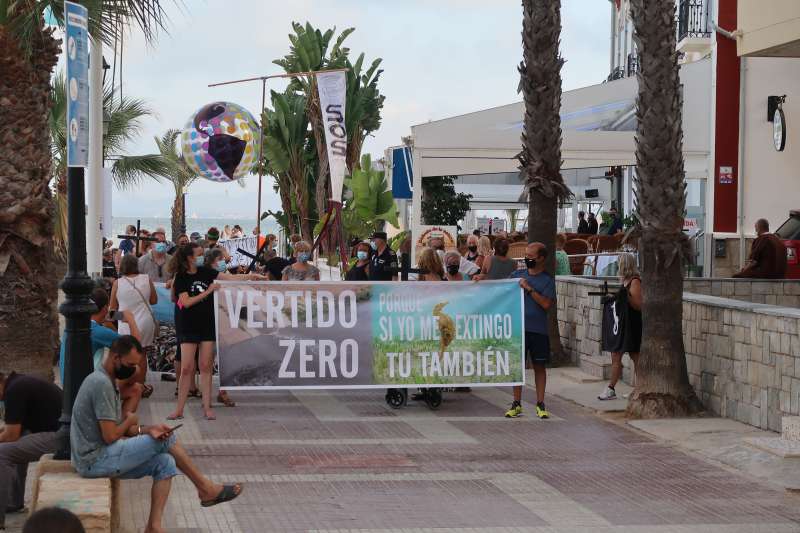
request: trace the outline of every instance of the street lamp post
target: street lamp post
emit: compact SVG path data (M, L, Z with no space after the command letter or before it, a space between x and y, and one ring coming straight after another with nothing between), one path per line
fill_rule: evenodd
M59 435L61 439L59 451L54 455L57 460L70 460L70 445L69 436L72 410L81 382L92 372L92 365L90 332L90 315L97 310L90 297L94 285L87 272L86 227L85 214L84 167L69 167L67 173L68 260L68 271L60 286L65 294L65 302L59 306L59 312L65 316L65 348L63 388L64 393Z

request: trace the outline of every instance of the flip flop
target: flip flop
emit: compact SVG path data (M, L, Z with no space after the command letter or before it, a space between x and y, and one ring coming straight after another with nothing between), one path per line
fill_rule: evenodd
M150 397L153 394L154 390L153 386L144 383L143 387L142 398L146 399Z
M210 415L204 414L204 418L207 420L212 421L216 420L216 416L214 415L208 416Z
M219 393L217 397L217 401L222 404L226 407L235 407L236 405L235 401L234 401L226 394Z
M240 495L243 489L240 485L223 485L222 489L215 499L211 500L201 501L201 507L211 507L223 503L231 501ZM237 487L240 488L238 492L236 491Z
M179 420L183 420L185 416L181 415L170 415L166 417L167 420L172 421Z

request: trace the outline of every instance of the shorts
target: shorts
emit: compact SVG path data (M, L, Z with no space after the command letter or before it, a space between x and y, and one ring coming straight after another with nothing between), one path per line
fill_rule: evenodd
M198 344L202 342L216 342L216 337L214 331L209 333L198 334L196 333L189 333L183 334L178 336L178 343L181 344L185 343L188 344Z
M525 342L526 356L533 364L542 365L550 364L550 344L548 335L525 331Z
M168 453L170 448L177 442L174 434L162 441L156 440L148 435L140 435L135 437L119 440L103 448L100 454L91 465L76 468L80 475L87 478L99 478L140 479L144 477L151 477L157 481L174 477L179 474L174 458Z

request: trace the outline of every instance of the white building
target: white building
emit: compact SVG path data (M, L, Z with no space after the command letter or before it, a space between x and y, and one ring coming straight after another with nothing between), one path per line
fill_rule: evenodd
M800 145L792 144L798 129L792 117L800 117L800 63L794 58L761 56L800 55L800 0L772 0L767 4L752 0L710 0L677 0L678 49L681 54L681 79L684 89L683 124L687 198L686 231L694 238L698 264L706 275L730 276L744 261L746 239L753 237L754 220L766 217L775 228L787 218L789 210L800 208ZM576 198L559 213L562 230L575 229L577 211L606 209L613 204L628 213L633 207L634 140L638 61L627 0L610 0L610 74L605 82L562 94L563 175ZM413 126L410 156L414 184L427 177L457 175L457 189L473 194L473 210L527 208L514 156L519 152L524 106L521 102ZM767 119L768 96L784 96L787 140L784 150L778 153L773 144L773 123ZM419 226L420 187L413 187L408 228ZM766 31L767 26L781 31Z

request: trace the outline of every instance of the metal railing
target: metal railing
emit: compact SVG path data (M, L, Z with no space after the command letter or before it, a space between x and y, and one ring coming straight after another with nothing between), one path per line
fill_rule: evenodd
M710 38L712 33L711 28L710 5L710 0L681 0L678 7L678 30L677 41L679 42L685 38Z
M639 72L640 68L640 63L638 54L634 53L630 53L632 54L628 54L627 61L627 77L635 76L634 75Z

